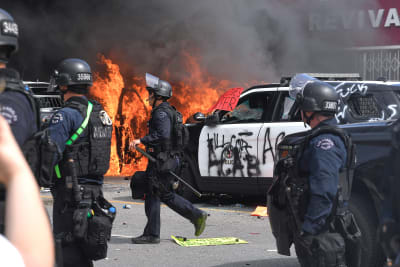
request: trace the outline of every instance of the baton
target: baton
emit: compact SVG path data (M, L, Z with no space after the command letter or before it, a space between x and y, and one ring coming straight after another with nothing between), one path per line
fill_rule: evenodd
M182 178L176 174L172 171L170 171L168 172L172 175L189 188L197 197L201 198L202 196L202 195L199 191L194 188L187 182ZM140 147L136 146L135 145L136 150L142 154L152 162L155 163L157 162L157 159L152 156L142 149Z

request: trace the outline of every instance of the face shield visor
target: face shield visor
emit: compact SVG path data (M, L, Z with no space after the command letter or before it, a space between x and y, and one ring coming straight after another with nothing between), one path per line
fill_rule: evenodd
M148 73L146 73L146 86L147 90L152 91L150 90L155 91L153 90L157 88L159 82L159 78Z
M304 87L309 83L315 81L319 80L315 78L304 73L300 73L302 74L296 74L291 80L289 86L289 97L294 103L291 108L289 112L289 118L293 118L297 113L299 111L300 103L302 99Z

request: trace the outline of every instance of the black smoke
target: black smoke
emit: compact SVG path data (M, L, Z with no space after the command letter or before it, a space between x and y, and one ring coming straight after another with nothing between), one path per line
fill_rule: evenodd
M20 27L20 48L9 64L21 72L25 80L48 80L50 74L60 60L69 57L84 58L97 72L100 67L97 63L99 52L119 63L125 74L143 75L148 72L158 75L168 70L171 82L177 82L183 77L191 75L185 65L185 52L199 59L203 69L218 78L241 83L252 81L276 81L281 75L295 72L352 71L354 63L346 48L354 46L360 38L368 39L381 38L374 33L360 31L333 31L323 35L316 35L309 32L309 13L316 12L323 17L333 14L360 8L369 1L350 1L298 0L208 0L196 1L174 0L148 0L144 1L110 0L106 1L90 0L81 1L75 0L7 0L0 6L11 13ZM369 0L370 6L375 4L373 0Z

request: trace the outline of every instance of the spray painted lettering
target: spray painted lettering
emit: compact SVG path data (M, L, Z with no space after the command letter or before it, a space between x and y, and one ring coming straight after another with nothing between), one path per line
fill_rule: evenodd
M225 135L220 136L218 133L214 133L211 138L209 133L207 136L207 140L209 153L208 155L209 159L208 170L210 176L210 169L214 166L218 166L218 176L231 176L235 177L238 171L241 177L245 176L245 171L249 177L260 175L259 162L256 155L252 155L249 150L253 147L241 136L251 136L254 134L250 132L242 132L238 133L239 137L235 135L230 136L230 138L226 138ZM216 150L223 148L218 157Z
M270 128L267 128L264 136L263 155L263 164L265 164L267 159L267 154L270 153L273 160L275 161L275 155L274 150L275 152L280 141L282 141L285 136L285 132L280 132L277 136L275 140L274 146L273 148L270 136Z
M376 121L396 119L398 116L398 105L393 103L385 104L385 100L374 99L382 97L382 94L374 95L373 91L368 92L369 88L368 84L361 83L359 84L345 82L340 84L335 88L340 97L339 105L337 114L335 116L338 123L345 123L365 120L366 121ZM355 94L358 97L351 99ZM350 103L352 108L349 107ZM369 111L365 111L366 108ZM353 114L350 117L349 114ZM365 107L366 104L368 108Z
M212 167L218 167L217 175L222 177L233 176L233 177L237 176L242 177L247 176L252 177L256 177L260 175L260 160L256 157L258 156L251 153L253 146L248 143L245 138L254 134L251 132L240 132L237 137L235 134L227 138L225 135L221 135L217 133L207 134L208 152L208 175L210 175ZM262 164L267 164L268 155L269 153L273 161L275 158L275 154L274 152L278 144L285 136L285 132L280 132L275 139L275 142L271 141L271 129L267 127L264 137L263 143Z

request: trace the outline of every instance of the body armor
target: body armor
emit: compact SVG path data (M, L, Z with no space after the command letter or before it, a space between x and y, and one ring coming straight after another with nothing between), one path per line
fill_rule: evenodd
M24 95L28 100L35 115L37 126L39 130L40 118L39 110L40 108L38 103L35 99L30 91L25 90L24 86L21 80L20 81L19 73L16 71L12 69L4 69L0 70L0 93L3 91L12 91L20 93Z
M293 241L295 235L300 233L302 224L308 206L309 196L310 195L308 181L309 174L300 171L298 165L301 157L310 140L319 135L328 133L336 135L340 137L344 143L347 150L347 157L346 168L341 171L339 177L339 184L335 202L333 205L331 214L325 222L327 231L336 214L344 212L344 202L349 200L353 175L351 173L354 161L354 148L349 137L340 129L332 126L322 126L311 130L286 136L283 141L279 144L278 151L274 173L274 179L268 193L269 217L272 231L277 241L278 253L285 255L290 255L290 247Z
M162 111L168 114L168 118L170 119L171 127L170 138L162 140L160 140L160 143L151 147L152 152L157 156L162 152L177 154L181 153L188 142L188 134L187 130L183 124L183 121L181 113L177 111L174 107L169 104L167 105L159 105L153 109L152 114L156 112ZM151 129L153 122L153 115L149 121L149 126Z
M78 178L102 179L103 175L107 172L109 165L111 145L112 129L112 122L100 104L96 101L90 100L93 105L93 109L89 116L89 121L87 126L83 131L78 139L73 144L66 146L65 154L69 152L72 156L75 163L76 170L76 174ZM67 102L65 106L79 110L84 118L87 116L88 102L85 98L79 97L73 97ZM69 169L67 161L67 157L63 157L63 160L59 163L61 173L69 173Z

